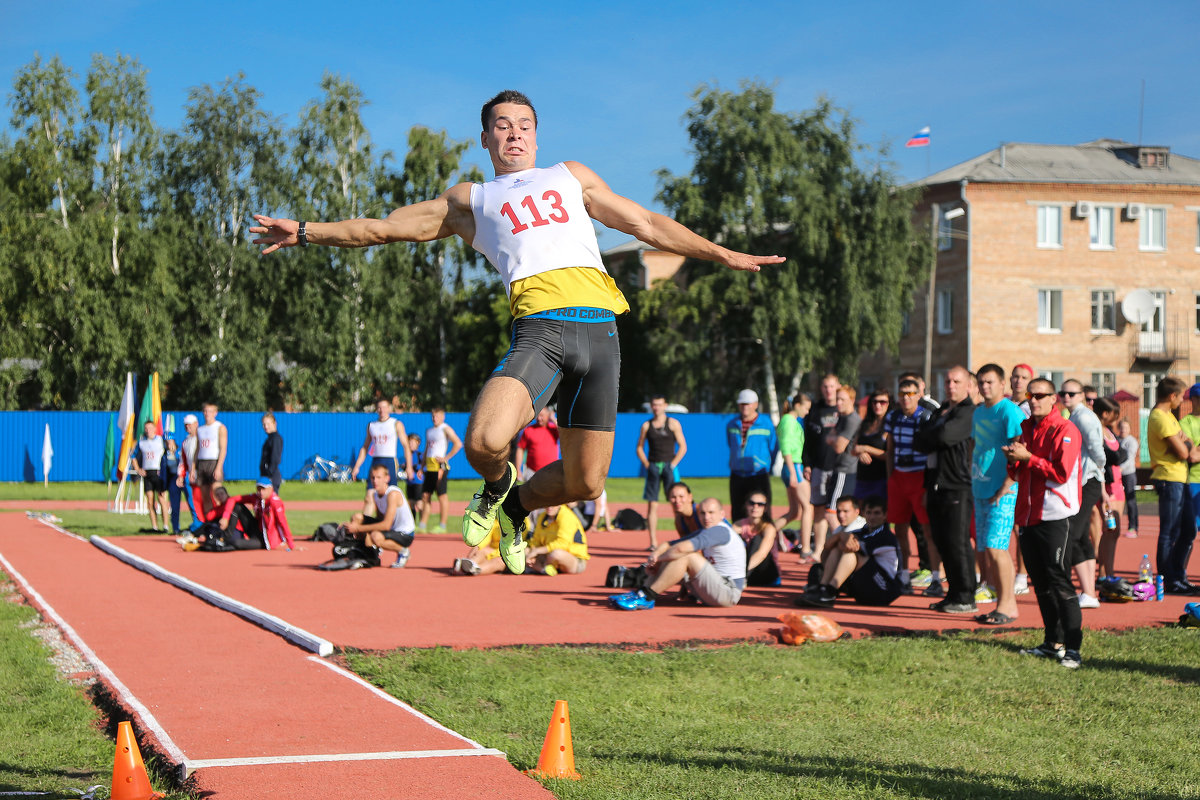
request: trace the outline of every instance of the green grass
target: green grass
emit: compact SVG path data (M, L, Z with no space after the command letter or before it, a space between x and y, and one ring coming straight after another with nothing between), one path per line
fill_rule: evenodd
M34 610L18 601L13 586L4 574L0 572L0 792L46 792L51 797L76 797L71 789L83 790L95 784L110 786L116 740L103 733L104 719L81 689L58 679L46 647L32 636L29 627L37 616ZM171 794L168 798L182 800L186 794Z
M576 766L584 780L546 782L558 798L873 798L999 798L1003 800L1124 798L1154 800L1200 797L1200 748L1195 731L1200 665L1200 630L1144 629L1122 634L1088 633L1084 642L1085 667L1077 672L1018 654L1017 648L1041 640L1032 633L869 639L789 648L749 645L720 649L675 649L641 652L572 648L528 648L486 651L405 650L383 655L348 653L349 664L367 679L477 742L505 751L519 769L535 766L556 698L569 701Z

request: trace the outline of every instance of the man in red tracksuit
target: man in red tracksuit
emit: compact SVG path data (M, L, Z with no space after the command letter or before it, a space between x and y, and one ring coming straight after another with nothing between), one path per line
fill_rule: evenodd
M1021 650L1026 654L1055 659L1064 667L1075 669L1081 666L1080 650L1082 635L1080 606L1071 581L1067 552L1069 519L1078 512L1082 498L1081 460L1081 435L1074 425L1057 412L1054 384L1039 377L1028 384L1031 415L1023 424L1019 440L1003 448L1009 461L1009 474L1018 484L1016 522L1020 529L1020 546L1029 575L1033 581L1045 629L1045 641L1036 647Z
M235 505L240 502L249 505L253 505L255 516L262 534L263 543L268 550L284 545L286 550L291 551L294 546L283 503L275 492L270 477L263 477L258 480L255 494L251 495L231 496L226 500L219 523L222 529L226 530Z

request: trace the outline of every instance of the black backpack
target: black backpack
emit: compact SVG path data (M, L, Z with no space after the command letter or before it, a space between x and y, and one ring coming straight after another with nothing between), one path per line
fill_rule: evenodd
M645 517L635 510L631 508L626 508L620 510L613 519L613 524L614 528L625 530L642 530L646 529L646 521Z
M334 544L332 548L332 559L319 565L318 569L330 571L376 567L380 566L380 556L377 548L367 545L351 536Z
M328 522L320 525L315 529L311 537L311 541L322 541L335 542L340 540L346 533L344 528L336 522Z
M639 589L643 588L651 582L646 568L643 564L632 568L615 565L608 570L605 582L605 588L620 588Z

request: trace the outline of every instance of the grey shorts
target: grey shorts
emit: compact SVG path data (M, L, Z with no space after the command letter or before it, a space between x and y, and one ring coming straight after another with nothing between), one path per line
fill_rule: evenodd
M719 574L710 562L697 575L687 577L688 591L705 605L723 607L732 607L739 602L743 590L737 586L732 580Z
M835 471L829 471L813 468L811 474L811 501L814 506L826 507L832 509L835 505L838 498L845 494L852 494L852 486L850 492L846 491L846 484L847 474Z
M522 382L528 390L535 414L548 404L557 389L558 395L557 420L561 427L603 431L615 431L620 358L620 349L614 313L603 309L567 308L536 313L513 321L511 347L491 375L515 378Z
M215 472L217 464L217 460L197 460L195 465L196 477L194 485L198 487L202 487L211 486L218 482L215 479Z

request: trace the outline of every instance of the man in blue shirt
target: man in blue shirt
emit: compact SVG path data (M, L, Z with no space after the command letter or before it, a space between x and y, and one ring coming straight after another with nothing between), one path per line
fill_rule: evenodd
M753 390L745 389L737 395L738 415L729 420L725 428L730 454L730 473L729 486L731 505L731 518L740 519L745 513L744 500L753 492L761 492L766 496L768 508L767 517L771 519L771 468L778 450L778 444L775 427L769 418L759 414L759 397Z
M1005 380L1004 370L993 362L978 368L977 384L983 403L975 408L972 431L974 442L971 471L977 551L985 554L986 583L997 595L997 604L995 610L975 617L978 623L990 625L1010 624L1018 615L1014 589L1014 567L1009 551L1014 524L1017 493L1016 482L1008 476L1007 460L1002 448L1019 438L1025 415L1015 403L1004 396Z

